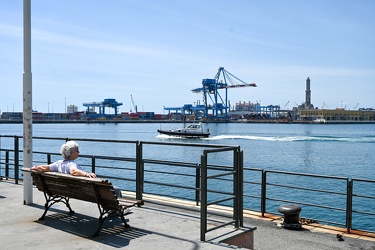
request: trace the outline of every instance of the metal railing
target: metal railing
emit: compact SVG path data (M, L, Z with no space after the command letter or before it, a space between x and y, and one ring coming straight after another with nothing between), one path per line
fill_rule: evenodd
M225 148L206 150L203 151L203 155L201 157L201 196L200 217L201 241L205 241L205 235L206 233L223 227L228 225L233 224L236 229L243 225L243 205L242 201L243 193L242 179L243 159L243 153L240 149L240 147L225 147ZM221 204L224 202L232 202L232 220L228 222L217 223L218 225L214 227L208 228L208 206L213 205ZM227 166L213 164L209 164L209 155L212 155L224 152L233 152L233 162L231 166L227 165ZM217 185L211 184L210 186L208 180L220 180L222 177L230 179L231 186L230 190L219 190ZM224 197L214 197L209 200L209 194L217 194Z
M204 158L211 154L211 149L222 151L233 147L224 145L160 142L129 141L119 140L103 140L76 138L58 138L34 137L34 142L41 140L33 153L34 165L50 163L62 157L57 153L50 153L52 148L54 152L56 147L47 147L49 150L40 150L52 140L56 146L67 140L73 140L90 145L95 144L102 144L108 147L124 149L124 152L117 152L113 155L101 155L97 152L80 155L79 165L96 173L99 177L109 179L116 185L125 190L134 191L138 199L142 199L143 194L152 194L190 200L204 208L218 201L223 205L231 207L238 206L250 210L259 212L264 216L271 214L279 215L277 208L283 203L300 204L303 208L300 216L311 221L343 227L349 232L354 229L371 232L375 232L375 227L372 222L375 217L375 180L371 180L343 177L318 175L251 168L244 167L243 159L236 156L221 158L215 157L214 162L206 165ZM23 163L21 146L22 137L16 136L0 136L0 176L7 178L13 178L17 184L20 177L20 169ZM173 156L176 150L189 152L190 159L179 159ZM241 161L241 174L235 178L233 167L237 165L236 161ZM241 225L243 213L240 208L232 210L241 214L233 216ZM212 192L211 180L215 187L230 187L231 190L223 190ZM203 196L206 192L211 194L211 200L206 200ZM206 175L201 172L205 169L215 172ZM224 200L223 195L232 196L229 200ZM237 195L236 201L231 200ZM227 183L237 183L231 185ZM239 182L242 186L237 186Z

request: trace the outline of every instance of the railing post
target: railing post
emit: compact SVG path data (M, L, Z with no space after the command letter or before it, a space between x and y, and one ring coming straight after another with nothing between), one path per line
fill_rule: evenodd
M91 172L94 173L95 173L96 167L96 159L94 155L92 155L91 158Z
M5 156L5 176L8 181L9 178L9 150L7 150Z
M201 173L201 166L198 164L197 163L196 170L196 181L195 188L196 186L195 197L197 207L199 205L200 197L200 189Z
M136 146L136 199L138 200L142 200L144 188L144 170L143 159L142 146L142 142L137 141Z
M235 224L235 228L239 228L239 197L239 185L240 179L239 174L240 176L239 167L239 156L237 148L236 150L233 150L233 165L234 171L233 182L234 180L233 187L234 200L233 203L233 217Z
M207 231L207 154L204 150L204 155L201 156L201 204L200 213L201 211L200 220L200 239L201 241L205 241L205 234Z
M349 234L352 227L352 213L353 199L352 201L353 195L353 181L352 179L348 179L347 182L347 202L346 217L346 221L347 231Z
M14 173L15 183L18 184L19 176L18 178L19 166L19 138L20 137L16 136L14 138Z
M52 163L51 160L51 155L49 152L47 155L47 165L50 165Z
M239 152L239 181L238 186L239 184L239 214L240 226L243 227L243 209L244 205L243 198L243 191L244 175L244 171L243 169L244 165L243 160L244 154L242 150L240 151Z
M263 218L266 211L266 171L264 170L262 171L262 175L261 192L261 210L262 216Z

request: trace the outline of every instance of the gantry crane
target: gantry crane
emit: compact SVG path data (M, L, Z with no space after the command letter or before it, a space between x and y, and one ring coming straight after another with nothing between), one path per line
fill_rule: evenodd
M241 80L226 70L221 66L213 79L202 79L202 87L198 88L192 90L193 93L203 93L204 111L203 118L208 119L228 119L228 101L227 97L228 93L228 89L232 88L245 87L256 87L258 86L254 83L249 84ZM224 101L219 92L219 90L224 89L225 89L225 94ZM209 100L212 103L208 103ZM210 111L212 112L210 115Z
M98 102L87 103L83 103L83 106L87 107L87 114L89 114L93 112L95 112L95 107L99 107L99 116L102 117L106 116L105 112L105 108L113 108L115 112L115 116L117 116L118 112L118 107L124 104L117 102L115 99L109 98L108 99L104 99L104 101Z

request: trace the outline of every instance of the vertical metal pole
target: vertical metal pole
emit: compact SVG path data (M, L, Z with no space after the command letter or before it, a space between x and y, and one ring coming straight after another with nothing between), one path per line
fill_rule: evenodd
M353 180L349 180L348 178L347 183L347 202L346 219L347 233L350 233L350 231L352 227L352 217L353 193Z
M239 150L239 179L240 177L239 184L239 214L240 226L243 227L243 211L244 201L243 197L244 193L243 188L244 177L244 173L243 166L244 168L243 159L244 155L242 150Z
M5 167L5 176L8 181L9 175L9 158L10 160L9 156L9 152L7 149L5 156L6 157L5 160L6 164L5 165L6 169Z
M19 169L19 138L20 137L16 136L14 138L14 173L15 183L18 184L19 176L18 177Z
M198 164L197 163L196 170L196 183L195 185L196 189L195 194L196 205L198 206L199 205L200 197L200 187L201 171L201 166Z
M205 152L203 153L205 154L201 156L201 205L200 226L200 239L201 241L205 241L205 235L207 231L207 153Z
M262 172L262 179L261 188L262 186L261 193L261 210L262 216L263 218L266 211L266 172L264 169Z
M144 180L144 169L143 162L142 143L138 141L137 140L136 147L136 199L138 200L142 200L143 196L143 192L144 188L143 186Z
M233 207L233 218L235 222L235 228L239 228L239 188L239 183L240 179L239 176L239 161L238 163L239 157L238 152L237 150L233 150L233 167L234 171L233 182L233 192L234 196Z
M23 146L24 150L23 151L24 167L28 168L32 167L32 104L32 84L31 61L31 0L24 0L23 11L24 25L23 30L24 40L24 61L23 84ZM25 172L23 176L23 192L24 204L31 204L33 201L32 184L32 180L31 173L27 173Z
M51 155L49 152L47 155L47 163L48 165L51 164Z
M95 173L96 165L96 159L94 155L92 155L91 160L91 169L92 167L91 172L94 173Z

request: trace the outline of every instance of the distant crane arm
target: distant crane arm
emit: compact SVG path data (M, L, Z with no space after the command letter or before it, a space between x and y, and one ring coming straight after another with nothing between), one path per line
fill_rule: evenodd
M135 111L136 113L137 111L137 104L136 106L133 98L131 94L131 99L133 107Z
M204 87L197 88L192 90L193 93L197 93L202 92L213 89L225 89L241 87L256 87L258 86L254 83L249 84L243 81L226 70L222 67L220 67L214 79L204 79L203 82ZM221 74L221 72L224 79L224 83L223 81L219 81ZM231 83L230 84L229 86L227 82Z
M258 86L254 83L249 84L240 79L229 72L223 68L222 67L223 75L227 77L226 78L231 84L232 85L228 85L227 88L242 87L256 87ZM240 82L241 83L236 84L232 79L233 78Z

